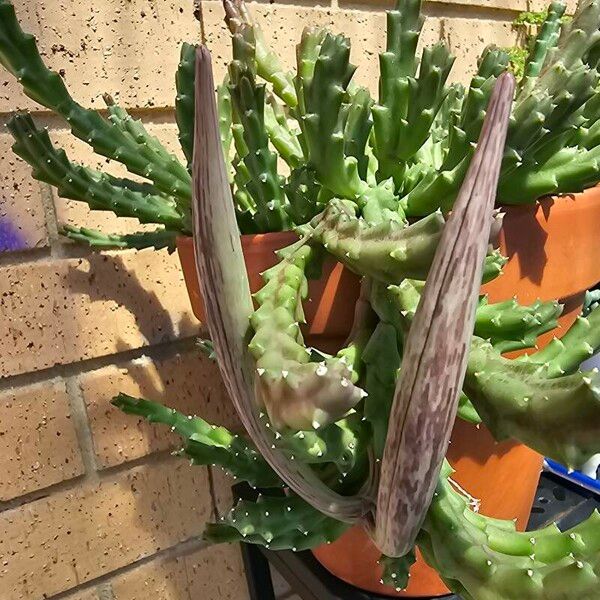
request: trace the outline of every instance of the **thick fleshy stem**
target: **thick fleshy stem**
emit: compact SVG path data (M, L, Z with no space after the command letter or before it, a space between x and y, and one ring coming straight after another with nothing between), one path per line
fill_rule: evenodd
M277 55L268 47L261 28L254 23L246 6L244 0L222 0L225 11L225 20L231 33L235 35L244 26L252 27L256 48L255 58L257 74L264 79L272 84L274 92L291 108L295 108L298 102L294 85L294 76L283 68Z
M422 216L430 213L439 208L446 210L451 208L468 168L474 149L474 145L479 136L492 91L497 78L506 68L508 61L507 53L495 48L491 47L485 50L480 60L477 74L472 80L468 91L462 102L460 117L453 122L448 132L448 144L443 163L439 168L426 171L403 199L408 216Z
M139 250L147 248L153 248L157 250L165 248L171 253L175 251L178 232L165 229L158 229L154 231L143 232L128 234L105 234L99 231L82 227L76 227L68 225L64 225L58 230L62 235L76 242L86 244L93 248L98 250L111 249L135 249Z
M273 550L284 550L301 551L310 549L322 544L334 541L347 529L348 525L324 515L294 494L286 496L259 496L257 501L240 501L219 523L209 523L204 534L206 540L213 543L238 542L257 544Z
M417 543L427 562L436 569L450 589L466 600L557 600L565 598L595 598L600 583L598 574L600 570L600 515L596 510L587 520L562 533L555 524L536 531L516 532L514 522L488 518L470 510L466 499L453 488L448 478L451 469L447 462L418 538Z
M562 313L562 307L557 301L542 302L538 300L530 306L519 305L515 299L493 304L488 304L487 297L483 297L480 301L476 314L475 329L475 335L485 339L489 339L496 349L502 353L536 346L537 337L556 328L558 324L557 318Z
M282 107L278 103L273 94L267 93L264 115L265 128L271 142L281 157L288 165L292 170L304 163L304 157L302 149L296 133L292 131L289 125L287 116Z
M16 141L12 148L14 152L33 167L32 174L34 178L56 186L59 196L85 202L93 209L111 211L119 216L136 218L142 223L158 223L176 231L186 231L184 219L173 201L167 197L141 191L145 188L139 184L125 180L120 180L71 162L64 151L54 148L46 130L39 130L29 114L17 114L8 122L8 127Z
M257 378L256 391L259 401L264 405L275 428L286 426L296 430L317 429L340 418L365 396L365 392L354 385L359 375L355 370L358 364L362 346L366 343L365 333L360 330L354 343L334 356L318 363L311 362L310 352L304 345L299 325L304 320L301 301L306 297L308 286L305 271L315 252L309 244L303 244L289 254L278 264L264 273L265 285L254 297L259 306L250 319L255 333L249 345L249 349L256 361Z
M255 203L254 219L264 232L285 230L290 227L285 209L286 200L282 189L283 179L277 172L277 156L269 149L269 140L265 126L264 112L265 108L265 86L256 84L252 70L251 57L254 52L254 42L251 29L244 25L234 37L234 60L229 66L230 90L236 116L242 126L243 138L247 151L243 158L249 178L245 185L246 190Z
M414 548L402 557L395 558L384 556L380 558L379 563L383 568L381 583L393 587L398 592L406 588L409 582L410 573L409 572L416 559Z
M558 42L561 26L561 20L567 6L562 2L552 1L549 7L546 18L539 31L535 39L529 55L526 61L524 69L524 76L519 85L519 92L522 91L526 93L531 90L535 83L535 79L540 73L546 60L549 50L555 47Z
M233 139L233 121L231 96L229 89L229 81L227 76L223 83L217 87L217 101L219 117L219 130L225 163L228 168L230 184L234 182L234 168L230 154L231 152L231 146ZM242 233L247 232L241 229Z
M414 78L417 67L416 50L424 20L420 13L421 0L408 0L404 2L398 2L394 9L386 13L387 27L386 49L379 57L380 70L379 91L379 99L373 111L375 142L375 151L379 164L378 178L386 179L394 174L398 164L396 152L400 143L401 120L407 115L409 100L409 78Z
M475 337L472 341L464 387L465 392L496 439L515 438L539 452L573 468L579 468L593 455L600 452L600 439L597 434L600 427L600 377L597 372L578 373L556 377L545 365L519 360L510 360L502 357L490 343Z
M581 363L600 351L600 305L590 311L586 316L580 315L561 339L555 338L543 349L528 356L527 361L545 365L548 377L557 377L575 372Z
M281 487L281 481L264 460L241 436L230 432L226 428L213 425L196 416L188 416L158 403L121 393L112 400L112 404L127 414L139 415L152 423L164 424L183 438L183 452L188 455L194 464L203 465L217 465L225 469L237 478L247 482L256 487Z
M304 52L300 52L301 67L298 72L299 85L302 91L300 122L308 158L308 163L316 172L322 185L330 189L332 193L341 197L353 200L366 189L366 183L360 178L357 158L345 152L344 124L343 113L349 84L356 67L349 63L350 41L343 36L326 33L323 38L310 34L304 36L305 45ZM307 46L318 52L316 59L306 60Z
M372 224L357 216L357 206L351 202L333 199L329 203L322 216L316 217L313 226L313 235L324 247L330 253L352 271L361 275L366 275L378 281L389 284L397 284L406 278L425 280L429 271L445 222L443 215L438 211L408 226L399 213L396 217ZM499 273L502 261L498 254L493 254L486 259L485 282ZM386 215L391 216L389 210Z

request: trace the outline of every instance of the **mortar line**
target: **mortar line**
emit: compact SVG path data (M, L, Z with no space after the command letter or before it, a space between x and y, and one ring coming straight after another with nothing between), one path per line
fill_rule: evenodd
M50 250L50 259L62 258L63 254L60 241L60 236L58 232L58 221L52 188L49 184L42 182L37 182L39 186L41 201L43 209L46 228Z
M98 597L98 600L116 600L114 594L111 583L107 582L108 583L102 583L98 585L96 589L96 593Z
M152 107L128 107L121 102L117 103L126 109L129 114L135 118L141 118L145 123L156 124L167 122L175 123L174 116L174 106L169 104ZM47 109L35 106L27 111L36 121L38 125L50 127L52 129L70 131L68 124L62 116ZM0 111L0 122L6 122L13 116L15 111ZM88 107L94 109L103 116L107 118L109 114L107 108L102 108ZM175 82L173 79L173 101L176 95ZM173 116L173 120L166 120Z
M52 596L48 597L47 600L68 600L72 594L89 590L106 584L110 585L111 580L121 575L125 574L150 563L156 560L165 560L187 556L209 546L200 536L195 536L182 542L143 558L98 577ZM98 600L104 600L103 597Z
M6 501L0 501L0 514L7 512L63 492L75 491L83 485L88 484L92 485L116 478L124 473L143 466L151 466L165 462L173 458L173 452L177 445L173 448L157 451L137 458L104 468L100 468L97 472L97 477L89 478L87 473L57 483ZM206 468L199 465L193 468ZM186 460L184 457L179 460Z
M49 381L58 377L67 378L115 365L126 363L146 357L151 360L166 359L180 352L193 349L198 335L202 335L203 331L199 326L198 334L138 348L120 351L113 354L75 361L69 364L57 365L36 371L11 375L0 378L0 392L16 389Z
M0 253L0 268L7 267L27 265L28 264L46 261L51 258L51 249L49 245L42 247L15 251L11 252L10 251Z

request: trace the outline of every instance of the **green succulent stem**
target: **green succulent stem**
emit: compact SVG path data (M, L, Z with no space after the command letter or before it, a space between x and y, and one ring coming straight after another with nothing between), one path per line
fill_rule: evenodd
M121 393L112 400L112 404L127 414L139 415L152 423L159 423L170 427L172 431L180 435L183 441L183 451L191 460L193 464L204 465L217 465L225 469L237 478L247 482L256 487L267 488L280 486L281 482L263 458L239 435L229 432L226 428L213 425L196 416L188 416L158 403Z
M178 232L165 229L159 229L151 231L128 234L105 234L99 231L87 228L64 225L58 231L63 235L73 241L86 244L93 248L98 250L113 249L134 249L141 250L147 248L153 248L157 250L165 248L171 253L175 251L176 247L176 239Z
M184 166L174 157L162 149L158 152L144 142L140 142L117 125L106 120L99 112L84 108L71 97L59 74L48 69L41 59L34 36L24 33L17 21L13 5L6 0L0 0L0 63L17 78L25 93L36 102L62 116L68 123L74 135L90 145L96 153L124 164L128 170L151 180L161 192L175 197L182 207L189 207L191 198L191 178Z
M598 571L600 564L600 514L596 511L583 522L562 533L555 524L536 531L517 532L513 521L490 519L471 510L465 497L455 490L449 478L451 468L446 464L445 474L441 478L417 541L419 547L427 562L436 569L448 586L466 600L496 600L500 599L557 600L564 598L593 599L598 589Z
M39 130L30 116L26 114L17 114L10 120L8 127L15 140L13 151L31 165L33 177L56 187L60 196L71 199L86 202L92 209L112 211L119 216L136 218L142 223L158 223L173 231L187 231L187 225L175 202L167 197L142 191L145 188L134 182L119 180L110 176L70 162L65 152L54 147L46 130Z

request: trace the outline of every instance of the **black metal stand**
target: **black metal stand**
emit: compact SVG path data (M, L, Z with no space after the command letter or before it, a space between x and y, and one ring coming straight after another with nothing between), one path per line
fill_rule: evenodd
M289 584L293 592L304 600L383 600L389 597L365 592L345 583L329 573L314 558L310 552L294 553L290 551L274 552L259 546L248 544L241 544L243 558L251 600L275 600L275 595L269 565L273 566ZM537 529L555 521L561 529L568 529L586 518L596 509L600 509L600 498L591 492L575 486L553 475L544 473L540 478L536 498L528 524L528 529ZM248 497L248 490L241 486L236 486L235 491L238 497ZM437 600L461 600L457 595L447 595Z

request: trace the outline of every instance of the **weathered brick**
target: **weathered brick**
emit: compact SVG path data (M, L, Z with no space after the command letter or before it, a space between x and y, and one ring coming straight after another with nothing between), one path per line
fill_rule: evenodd
M177 255L149 250L105 255L93 254L84 259L42 261L0 268L0 310L5 316L0 325L0 372L3 376L34 371L56 365L104 355L173 339L183 335L192 335L198 328L191 311Z
M162 463L139 467L96 484L87 484L68 492L62 492L0 514L0 584L3 590L3 600L30 600L34 598L49 597L200 534L211 510L205 468L191 467L181 459L170 459Z
M184 598L192 598L206 600L247 600L248 594L238 545L221 545L200 550L188 555L175 558L158 559L115 578L111 583L114 600L145 600L149 598L164 600L180 600Z
M468 84L477 69L477 60L486 46L493 45L500 47L509 47L515 45L517 34L510 22L462 18L444 18L442 24L443 36L456 58L450 80Z
M106 233L130 233L139 231L156 229L156 225L141 225L137 219L118 217L113 213L109 211L90 210L86 203L58 198L55 192L55 201L57 217L60 224L67 224L98 229ZM67 129L51 130L50 135L56 146L64 149L71 160L99 170L107 172L117 176L138 179L138 177L129 173L123 165L95 154L89 145L74 137ZM150 134L157 137L165 146L169 150L183 160L177 136L177 128L173 121L174 116L170 113L163 113L158 121L144 121Z
M0 479L0 500L6 501L19 496L80 475L84 471L74 426L71 420L69 401L63 382L56 381L16 389L0 394L0 471L3 475Z
M15 7L23 29L36 35L44 59L51 68L64 71L64 78L74 98L87 107L103 107L101 93L108 92L125 105L139 107L172 106L175 95L175 73L182 41L194 42L199 39L199 25L192 15L193 4L185 0L162 0L158 2L143 0L109 0L99 3L92 0L62 0L40 3L23 0L15 0ZM12 111L16 108L29 108L38 106L22 94L12 75L3 71L0 75L0 112Z
M529 6L528 10L533 11L541 11L545 10L549 5L551 0L529 0ZM566 14L573 14L575 11L579 0L563 0L567 6Z
M46 246L48 240L43 207L40 192L42 184L36 182L30 177L28 166L12 153L11 147L14 139L4 128L5 120L0 119L0 252L22 250Z
M98 592L95 587L87 590L67 595L63 600L106 600L100 596L99 596Z
M107 467L140 457L155 451L176 446L181 438L162 425L148 423L142 419L131 415L126 415L110 404L111 398L120 392L157 401L188 414L198 414L209 422L235 429L240 426L232 405L224 389L216 364L195 349L163 360L151 360L146 358L105 368L85 374L80 378L80 385L87 408L98 464L102 467Z

